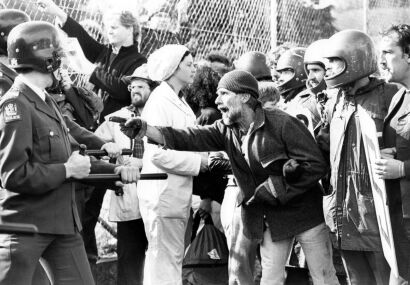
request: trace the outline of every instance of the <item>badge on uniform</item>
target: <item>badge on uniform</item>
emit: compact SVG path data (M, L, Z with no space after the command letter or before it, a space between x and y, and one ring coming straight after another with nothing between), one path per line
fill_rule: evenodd
M4 117L4 119L6 123L18 120L21 120L21 116L17 107L17 104L14 102L8 102L10 103L6 103L4 107L4 113L3 111Z

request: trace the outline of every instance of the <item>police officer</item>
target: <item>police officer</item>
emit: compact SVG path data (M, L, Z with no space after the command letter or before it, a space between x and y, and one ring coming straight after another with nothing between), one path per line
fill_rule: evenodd
M396 86L370 76L377 70L377 58L373 42L370 37L361 31L353 30L344 30L333 35L329 40L328 48L324 51L324 57L329 60L325 77L326 84L330 88L337 88L337 96L329 100L328 111L328 119L330 123L330 147L331 179L332 192L325 199L324 209L326 221L332 233L334 244L340 251L344 266L351 284L388 284L390 269L383 254L379 230L367 162L361 131L364 127L362 117L358 111L359 105L372 118L376 126L377 132L382 132L383 124L391 99L397 90Z
M5 9L0 11L0 97L6 93L13 83L14 80L17 75L14 70L10 69L7 65L8 65L7 52L7 39L10 32L12 28L21 23L31 21L28 15L22 11L14 9Z
M19 74L11 88L0 100L0 177L2 186L6 189L6 197L0 203L0 217L3 222L32 223L38 228L39 234L30 237L18 234L0 234L0 284L9 284L18 285L29 284L40 257L44 258L50 265L56 284L94 284L80 233L81 225L75 204L73 179L80 179L88 176L92 165L88 156L82 156L72 147L84 142L88 147L105 149L112 156L118 155L119 151L113 143L108 144L68 119L63 118L56 104L44 90L58 83L61 45L57 29L48 23L39 21L34 21L18 25L10 32L8 40L8 57L12 66ZM107 164L104 168L121 174L122 180L127 183L136 181L139 175L138 169L122 167ZM98 165L93 164L93 169Z

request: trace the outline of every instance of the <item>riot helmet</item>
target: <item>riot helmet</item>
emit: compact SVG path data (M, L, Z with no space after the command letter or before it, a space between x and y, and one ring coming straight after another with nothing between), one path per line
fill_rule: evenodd
M58 30L52 24L42 21L32 21L17 25L10 33L8 40L8 57L11 67L17 71L20 69L33 69L43 73L51 73L55 71L60 67L61 61L62 49L60 37Z
M0 10L0 55L4 55L7 56L7 38L11 30L16 26L21 23L27 22L31 20L30 19L28 15L24 12L20 10L14 9L4 9Z

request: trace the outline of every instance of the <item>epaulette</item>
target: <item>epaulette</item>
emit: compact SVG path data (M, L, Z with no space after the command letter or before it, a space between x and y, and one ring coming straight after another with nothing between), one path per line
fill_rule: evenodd
M10 88L7 93L3 95L0 99L0 106L4 104L3 103L9 100L14 99L18 97L20 93L20 90L17 88L14 87Z

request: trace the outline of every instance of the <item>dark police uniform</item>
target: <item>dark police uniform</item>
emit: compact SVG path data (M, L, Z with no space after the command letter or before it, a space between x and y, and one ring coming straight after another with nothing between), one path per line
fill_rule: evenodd
M13 234L0 234L0 284L30 284L32 274L41 255L49 262L57 282L69 278L70 282L63 284L94 284L80 234L81 226L75 202L74 191L74 183L66 180L66 172L64 164L72 154L72 146L83 142L90 148L100 148L105 142L68 119L62 117L55 102L51 100L49 105L18 76L14 84L6 94L0 99L0 176L2 185L6 190L6 197L0 201L0 214L1 222L31 223L37 226L40 234L33 237Z
M9 89L12 85L17 75L17 73L13 70L8 67L2 63L0 61L0 97L2 97Z

